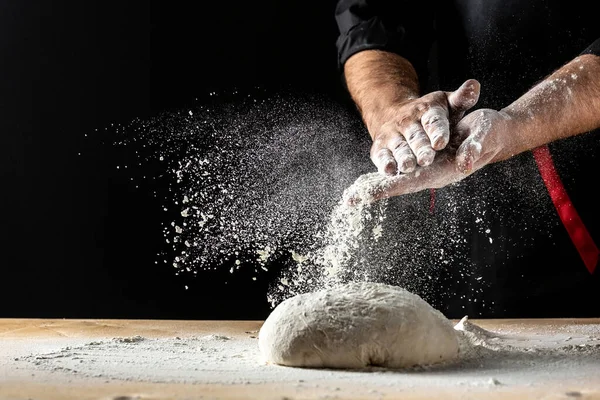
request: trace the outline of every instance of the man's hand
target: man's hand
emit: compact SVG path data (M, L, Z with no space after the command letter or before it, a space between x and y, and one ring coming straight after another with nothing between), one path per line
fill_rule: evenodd
M410 62L397 54L378 50L365 50L352 55L344 64L344 76L351 96L358 108L373 141L371 157L379 172L388 175L411 172L418 166L427 166L433 162L436 152L442 150L447 145L453 124L460 120L466 111L475 105L479 98L480 84L475 80L468 80L457 90L453 92L436 91L421 97L417 73Z
M351 203L356 203L362 201L374 201L384 198L412 193L431 188L439 188L461 180L490 163L508 158L512 154L505 154L508 149L516 148L512 133L516 128L511 119L505 112L488 109L479 109L467 115L457 124L448 147L437 155L434 161L428 166L416 168L412 173L401 174L383 179L372 179L372 185L366 198L359 198L357 193L347 192L345 200Z
M370 155L379 172L389 175L395 175L399 173L410 173L418 166L425 167L433 163L436 151L443 150L450 141L450 128L463 117L466 111L473 107L479 98L480 86L476 80L470 79L463 83L455 92L436 91L415 99L411 99L372 111L364 110L363 117L373 140Z
M369 194L365 199L350 191L346 195L346 200L350 202L370 201L419 191L430 188L439 188L461 180L490 163L499 162L559 139L570 137L600 128L600 57L592 54L583 54L561 67L508 106L499 111L488 109L477 110L467 115L456 125L451 136L449 145L435 157L433 163L425 167L418 167L411 173L392 176L370 177L369 181L371 189Z

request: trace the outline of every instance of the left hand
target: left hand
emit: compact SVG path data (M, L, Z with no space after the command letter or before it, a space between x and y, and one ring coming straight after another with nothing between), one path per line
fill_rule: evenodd
M510 117L503 112L490 109L479 109L469 114L459 121L452 135L451 142L446 149L438 154L431 165L424 167L419 167L411 173L401 174L383 179L374 179L367 197L362 199L357 192L350 190L345 194L345 200L352 204L362 201L374 201L384 198L392 197L434 188L439 188L460 181L481 168L490 163L510 157L510 149L514 148L510 125Z

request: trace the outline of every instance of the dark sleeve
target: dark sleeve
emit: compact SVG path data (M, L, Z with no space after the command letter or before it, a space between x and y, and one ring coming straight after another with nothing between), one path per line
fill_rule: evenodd
M335 17L339 32L338 38L336 43L338 52L338 65L340 70L348 58L352 55L363 50L372 49L378 49L393 52L402 56L410 61L418 72L426 67L427 57L430 51L434 36L433 5L429 2L409 0L338 0L335 12Z
M584 50L581 54L591 54L595 55L600 56L600 38L599 38Z

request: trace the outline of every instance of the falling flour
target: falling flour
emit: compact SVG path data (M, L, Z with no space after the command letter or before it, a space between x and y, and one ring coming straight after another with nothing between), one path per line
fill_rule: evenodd
M286 297L300 293L313 291L330 287L337 284L352 281L370 281L370 264L368 259L361 255L362 249L375 247L382 232L382 223L385 218L387 201L383 200L373 204L373 188L382 187L387 179L384 175L377 173L368 173L362 175L350 186L345 190L340 200L332 212L324 231L320 233L319 245L310 252L301 256L294 252L298 266L285 272L278 285L269 294L270 303L274 306ZM361 201L350 202L350 197Z

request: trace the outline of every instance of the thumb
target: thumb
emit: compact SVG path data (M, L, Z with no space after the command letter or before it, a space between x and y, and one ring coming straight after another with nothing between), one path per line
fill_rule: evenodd
M459 171L465 174L469 174L473 172L474 164L480 159L482 152L482 144L478 141L472 136L470 136L460 145L456 153L456 165Z
M473 107L478 101L480 93L480 83L474 79L469 79L462 84L456 91L448 93L448 101L451 113L463 113Z

